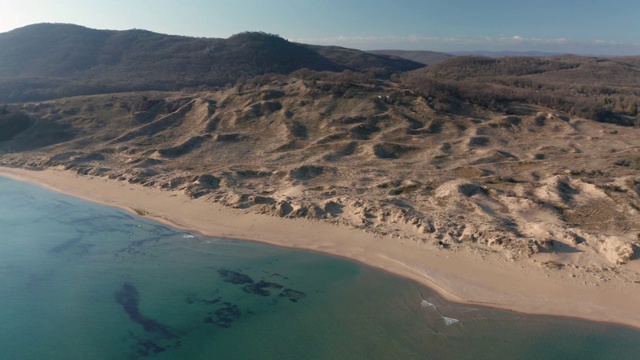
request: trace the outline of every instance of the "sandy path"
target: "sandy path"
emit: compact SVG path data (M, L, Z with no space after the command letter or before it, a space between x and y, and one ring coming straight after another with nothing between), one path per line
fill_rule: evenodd
M512 262L494 254L470 250L448 251L413 242L385 237L331 224L301 219L285 219L255 214L242 210L231 209L202 199L191 199L181 193L139 186L103 178L79 176L71 172L53 169L37 171L0 167L0 176L31 182L65 194L129 210L138 209L147 212L148 216L181 228L199 232L205 235L253 240L276 245L311 250L352 259L416 281L436 290L447 299L462 303L482 304L532 314L567 316L616 323L640 328L640 284L613 278L605 284L593 284L571 276L571 270L552 271L540 269L539 265L530 260Z

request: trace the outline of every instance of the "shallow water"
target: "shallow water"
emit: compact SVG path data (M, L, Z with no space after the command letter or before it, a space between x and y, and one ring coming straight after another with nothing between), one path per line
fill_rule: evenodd
M274 247L252 242L218 239L185 232L115 209L58 194L36 186L0 177L0 359L274 359L634 359L640 351L640 331L602 324L549 317L527 316L510 312L447 303L434 292L412 282L350 261L314 253Z

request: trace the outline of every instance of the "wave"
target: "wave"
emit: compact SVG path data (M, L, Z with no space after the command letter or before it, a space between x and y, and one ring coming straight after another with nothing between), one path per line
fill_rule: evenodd
M431 303L428 301L423 299L421 302L421 307L424 308L431 307L437 310L435 304Z
M459 322L459 320L458 319L442 316L444 317L442 317L446 326L448 326Z
M461 321L455 318L444 316L436 306L436 305L423 298L422 298L422 294L420 294L422 299L421 298L421 303L420 304L422 308L433 308L443 320L445 325L448 326L452 325L459 322Z

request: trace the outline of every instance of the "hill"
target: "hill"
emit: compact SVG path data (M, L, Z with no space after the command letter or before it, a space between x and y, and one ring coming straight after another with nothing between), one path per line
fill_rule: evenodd
M458 51L450 53L456 56L463 56L467 55L478 56L483 56L496 58L507 57L539 57L560 56L566 54L560 53L549 52L535 51L489 51L478 50L474 51Z
M418 51L396 50L374 50L368 52L378 55L385 55L398 57L418 62L426 65L430 65L438 63L453 57L456 56L451 54L446 53L429 51Z
M509 102L516 101L545 106L579 116L599 121L616 123L624 125L635 125L640 107L640 57L599 58L572 56L548 57L515 57L493 58L478 56L461 56L452 58L437 64L405 74L404 82L415 89L422 89L424 93L439 97L451 97L499 111L505 110Z
M380 76L387 76L396 72L416 69L424 65L407 60L386 56L379 56L355 50L338 50L290 42L276 35L257 32L240 33L227 39L195 38L160 34L142 30L115 31L109 30L97 30L69 24L36 24L0 34L0 100L5 101L39 100L69 96L137 90L172 90L201 86L218 87L233 84L238 80L268 73L287 74L303 68L319 71L373 71Z

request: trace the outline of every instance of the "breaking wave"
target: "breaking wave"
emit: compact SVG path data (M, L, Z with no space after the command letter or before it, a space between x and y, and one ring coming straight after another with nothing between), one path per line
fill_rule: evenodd
M431 307L437 310L435 304L431 303L428 301L423 299L421 302L421 306L422 308L426 308Z
M443 316L442 318L443 318L445 325L447 325L448 326L459 322L459 320L457 319Z
M420 304L422 308L433 308L443 320L445 325L448 326L452 325L456 323L461 322L457 319L453 318L445 316L444 316L436 306L436 305L423 298L422 297L421 303L422 304Z

